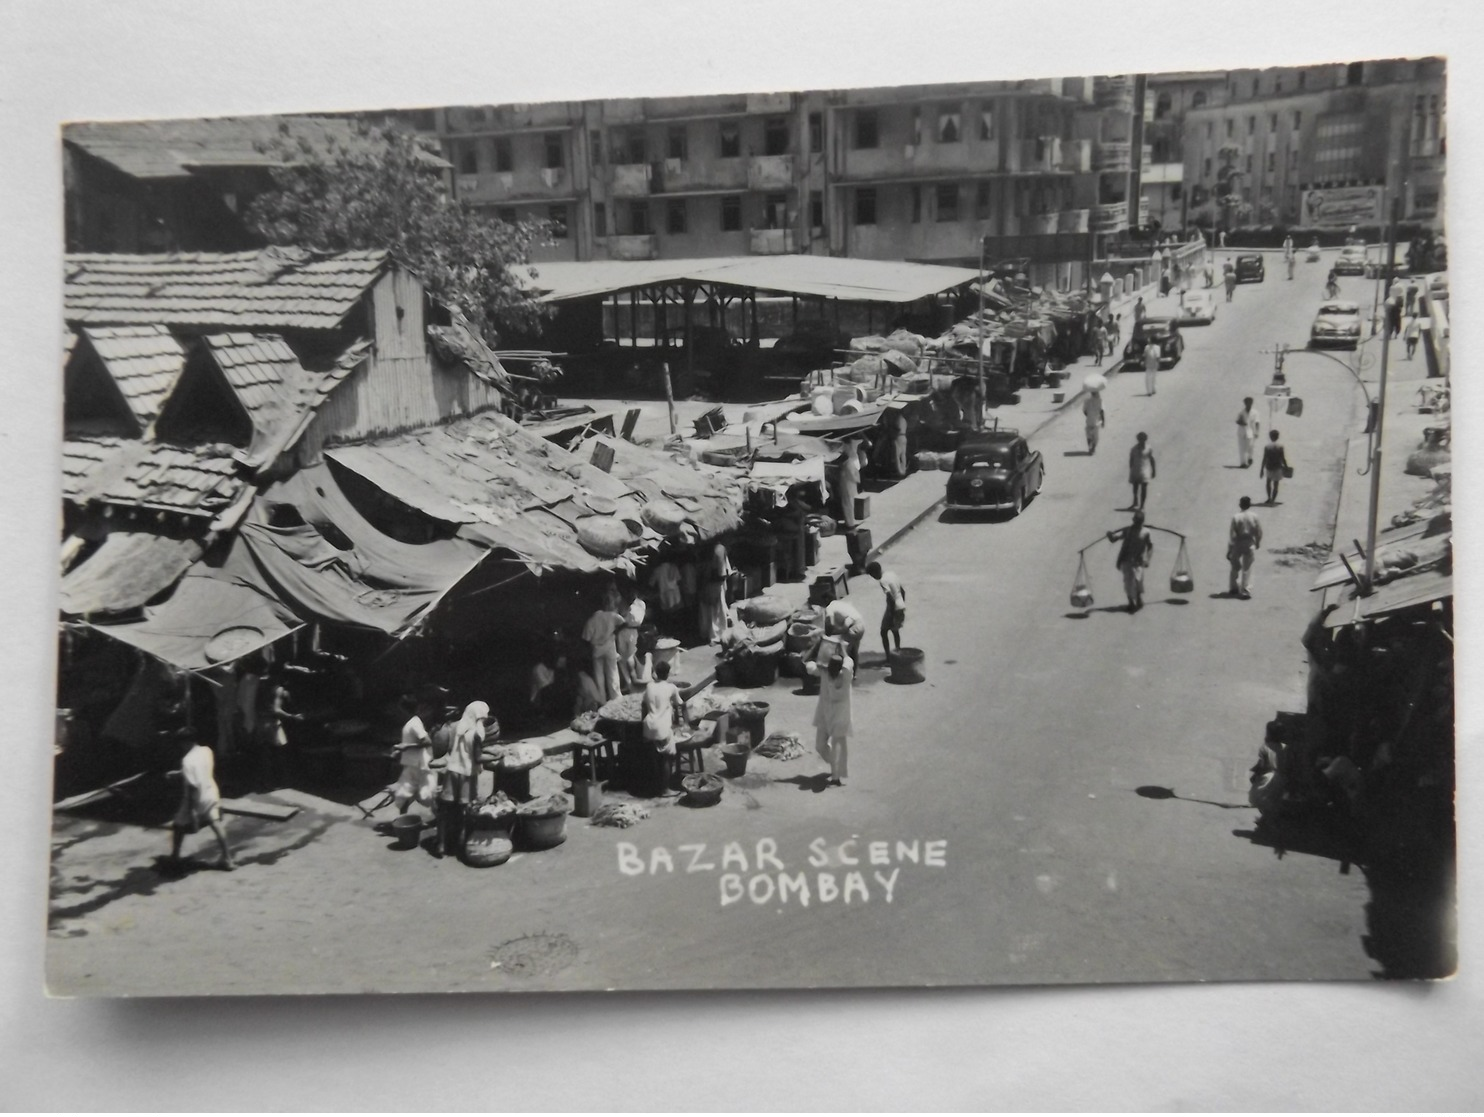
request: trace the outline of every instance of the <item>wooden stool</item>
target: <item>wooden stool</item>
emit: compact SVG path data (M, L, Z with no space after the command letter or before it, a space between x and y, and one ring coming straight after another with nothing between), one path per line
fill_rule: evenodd
M602 780L611 778L616 759L613 740L605 738L591 741L585 740L575 742L573 746L574 772L581 769L585 765L590 779Z
M692 773L701 774L705 772L704 751L709 739L708 735L703 733L694 733L676 741L676 773L688 771Z

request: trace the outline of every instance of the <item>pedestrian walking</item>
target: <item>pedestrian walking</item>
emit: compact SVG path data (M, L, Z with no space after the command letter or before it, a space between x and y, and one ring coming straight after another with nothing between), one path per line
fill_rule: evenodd
M848 777L848 738L852 730L851 715L851 698L854 661L841 652L835 651L822 672L817 661L806 665L809 672L820 676L820 690L814 718L816 730L816 751L830 767L829 784L843 787L843 780Z
M727 601L727 587L733 571L725 546L718 542L704 562L699 590L700 604L701 638L713 644L720 643L730 620L730 608Z
M288 761L289 750L286 723L304 721L302 715L294 713L289 709L290 697L279 669L275 668L266 675L258 692L260 707L257 718L260 754L260 785L262 790L269 791L287 786L289 782Z
M1281 480L1292 476L1292 468L1287 461L1285 448L1279 440L1280 432L1275 429L1269 432L1269 443L1263 448L1262 471L1267 490L1267 505L1276 505Z
M1285 262L1286 266L1287 279L1291 281L1294 277L1295 269L1295 256L1288 255Z
M1237 436L1239 453L1239 465L1243 468L1249 468L1253 462L1253 452L1258 440L1260 431L1260 419L1253 407L1254 401L1252 397L1244 397L1243 407L1236 419L1238 426Z
M1203 266L1204 288L1209 289L1214 286L1214 269L1212 264L1208 259Z
M1148 485L1156 476L1156 463L1146 432L1139 432L1136 437L1136 442L1129 453L1129 479L1132 489L1132 502L1129 510L1143 510L1146 501Z
M1259 519L1251 509L1251 499L1243 495L1239 501L1239 512L1233 516L1230 523L1227 556L1230 565L1229 594L1240 599L1250 599L1250 576L1256 552L1260 548L1262 540L1262 528Z
M1159 283L1159 297L1163 298L1168 296L1173 284L1171 272L1170 268L1166 267L1161 271Z
M448 755L444 758L439 794L435 855L441 858L451 851L456 855L463 853L466 817L477 796L477 783L480 761L479 755L486 737L491 730L498 734L498 725L490 715L490 707L483 701L474 701L467 705L459 722L455 725Z
M1295 254L1294 243L1291 235L1285 235L1282 245L1282 249L1286 260L1292 261Z
M1120 544L1115 563L1121 573L1128 603L1128 613L1134 613L1143 607L1144 573L1152 558L1153 543L1151 534L1144 527L1145 518L1142 511L1135 511L1129 526L1106 533L1109 540Z
M1219 247L1224 250L1227 246L1227 235L1224 229L1219 232Z
M1419 292L1419 287L1415 281L1409 281L1405 288L1405 304L1404 311L1407 316L1413 316L1416 312L1416 302Z
M220 805L220 792L214 777L214 754L211 748L198 742L192 730L182 729L176 735L181 747L181 767L169 774L182 780L182 799L172 822L172 842L169 863L173 870L181 867L180 853L185 834L197 832L204 825L210 828L217 840L221 853L220 869L230 872L236 868L223 826Z
M1102 365L1105 355L1109 350L1109 337L1107 328L1100 318L1094 321L1092 335L1093 351L1096 365Z
M1387 337L1394 337L1402 333L1403 302L1403 295L1399 289L1394 288L1386 303L1387 317Z
M1136 300L1133 310L1133 318L1135 327L1144 320L1147 313L1147 309L1141 295Z
M1234 271L1229 268L1224 273L1223 278L1223 282L1225 293L1225 302L1231 303L1237 284L1237 278Z
M1415 316L1410 319L1404 331L1404 336L1406 347L1406 360L1412 360L1419 342L1421 333L1420 319Z
M885 571L879 562L873 561L866 566L866 573L879 583L886 600L881 622L880 633L884 650L889 657L891 650L890 637L895 637L897 650L901 650L902 645L900 631L906 617L906 591L898 575L892 571Z
M1083 405L1085 424L1085 431L1089 455L1095 454L1098 443L1101 429L1105 424L1105 413L1101 391L1089 390Z
M1121 343L1121 314L1110 314L1107 325L1110 340L1109 349L1110 356L1115 351L1117 346Z
M436 799L438 780L436 772L431 768L433 743L425 722L437 712L430 703L417 701L409 696L402 701L403 711L411 715L402 728L399 743L393 747L398 754L399 776L391 788L392 801L400 814L406 814L411 804L416 802L432 808Z
M1326 281L1325 296L1329 299L1334 299L1338 297L1339 293L1339 289L1337 272L1332 268L1328 274Z
M1159 370L1162 358L1162 351L1160 343L1152 337L1144 347L1142 358L1145 374L1146 395L1153 396L1156 392L1156 374Z
M654 665L654 678L644 687L642 703L642 738L656 749L660 795L669 795L673 780L676 750L675 732L678 725L684 724L685 716L684 701L677 686L669 680L671 665L668 661Z
M620 697L623 693L619 668L619 655L616 642L616 634L624 623L624 616L613 608L610 601L606 601L588 619L580 636L590 645L592 660L592 676L599 689L604 702Z
M622 692L626 693L636 688L635 676L637 669L635 658L638 647L639 631L644 625L647 613L647 605L634 586L626 586L623 594L624 604L619 614L623 617L623 625L615 632L615 643L618 659L618 667Z

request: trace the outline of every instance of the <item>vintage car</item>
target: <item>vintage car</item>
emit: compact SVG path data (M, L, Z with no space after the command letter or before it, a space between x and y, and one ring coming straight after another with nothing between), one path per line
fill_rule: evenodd
M1234 268L1237 282L1263 282L1265 278L1265 264L1263 255L1252 253L1236 256Z
M1309 343L1311 347L1342 347L1355 350L1361 342L1361 318L1358 303L1351 301L1330 300L1322 303L1311 326Z
M1142 368L1143 354L1148 343L1153 340L1161 346L1161 367L1171 367L1179 361L1183 353L1184 343L1180 331L1180 320L1173 317L1150 317L1136 324L1124 349L1123 360L1130 368Z
M1044 482L1044 462L1041 452L1030 448L1026 439L1013 429L968 434L956 452L952 472L947 482L946 507L951 512L1007 511L1016 514L1039 493Z
M1345 276L1363 276L1366 271L1366 251L1364 247L1352 245L1342 249L1333 266L1336 275Z
M1213 291L1205 290L1194 290L1183 293L1178 318L1181 325L1203 325L1213 323L1217 315L1218 302Z

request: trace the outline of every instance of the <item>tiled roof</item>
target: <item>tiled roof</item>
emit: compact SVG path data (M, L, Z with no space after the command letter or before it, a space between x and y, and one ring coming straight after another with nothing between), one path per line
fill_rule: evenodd
M259 330L329 330L337 327L388 263L385 250L360 250L324 256L289 247L237 253L119 254L69 254L66 259L64 318L74 325L148 325Z
M274 409L288 401L291 394L297 394L306 375L295 354L280 336L248 333L227 333L208 336L205 340L226 378L255 422L265 409Z
M91 478L105 461L118 455L126 440L113 436L103 436L92 438L66 440L63 445L62 476L63 498L76 500L85 499L84 495L91 486Z
M207 515L220 511L238 497L249 480L239 472L234 459L237 449L229 444L212 444L196 447L181 447L166 443L129 443L117 456L104 462L86 486L86 497L106 503Z
M91 123L65 125L62 139L131 176L142 179L183 178L200 169L232 167L274 167L284 162L277 153L262 150L281 137L323 152L338 147L354 150L366 145L355 121L340 118L263 116L259 117ZM446 169L450 164L429 150L424 160L430 168Z
M166 398L175 385L184 366L185 352L180 342L162 325L117 327L87 327L83 331L129 403L142 427L146 429L157 416Z

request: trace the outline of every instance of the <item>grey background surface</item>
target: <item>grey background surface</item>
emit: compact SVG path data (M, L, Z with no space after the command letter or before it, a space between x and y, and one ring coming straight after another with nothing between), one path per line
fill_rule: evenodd
M61 197L59 121L672 94L1246 66L1435 53L1450 54L1449 224L1457 341L1464 352L1484 351L1475 325L1484 250L1476 212L1484 141L1471 108L1481 102L1480 10L1465 3L1303 5L1287 2L899 3L556 4L261 1L235 4L8 1L0 50L0 199L0 307L5 405L0 408L0 465L6 514L0 560L10 592L0 643L6 807L0 861L0 1104L7 1109L1046 1108L1409 1109L1478 1107L1484 1099L1478 909L1481 843L1479 698L1459 711L1461 977L1435 986L1316 985L640 996L276 999L113 1002L47 1002L41 990L54 634ZM1473 562L1459 609L1461 696L1480 682L1479 565ZM1478 545L1478 439L1457 442L1458 467L1477 484L1460 495L1457 535L1465 572ZM1464 360L1455 390L1457 424L1478 427L1481 395Z

